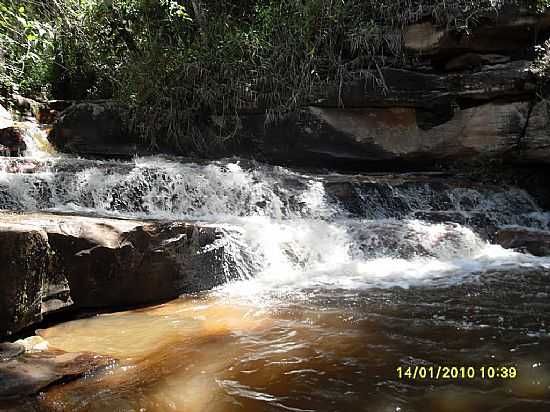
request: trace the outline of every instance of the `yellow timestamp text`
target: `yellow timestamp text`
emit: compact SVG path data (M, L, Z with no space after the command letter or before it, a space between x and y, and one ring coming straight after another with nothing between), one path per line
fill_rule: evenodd
M401 380L463 380L484 379L493 380L497 379L502 380L509 380L518 378L518 369L514 366L482 366L478 367L470 366L445 366L431 365L429 366L416 365L412 366L398 366L396 369L397 378Z

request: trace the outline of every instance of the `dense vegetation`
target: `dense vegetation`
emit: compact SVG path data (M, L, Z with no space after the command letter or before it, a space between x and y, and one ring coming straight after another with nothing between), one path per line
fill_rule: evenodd
M241 110L266 110L271 120L310 100L318 88L359 76L367 76L384 87L379 68L402 62L401 27L429 16L441 24L467 31L479 23L478 18L496 13L503 3L518 1L470 0L310 0L304 1L210 0L0 0L0 60L0 87L6 92L15 91L28 95L69 99L96 98L119 98L136 106L136 130L153 145L159 136L177 142L191 142L194 148L203 152L213 147L211 142L204 142L197 127L205 113L223 113L226 119L237 119L234 115ZM231 137L232 125L226 124L219 136ZM534 0L532 7L544 8L550 0Z

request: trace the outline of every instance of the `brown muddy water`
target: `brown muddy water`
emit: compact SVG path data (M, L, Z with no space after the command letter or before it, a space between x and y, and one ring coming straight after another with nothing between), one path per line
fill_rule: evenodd
M550 411L550 284L547 271L533 270L488 272L455 285L360 290L308 289L293 292L255 291L252 281L238 282L215 291L183 298L152 308L109 314L68 322L39 332L53 347L69 351L90 351L114 356L119 361L107 369L73 382L47 390L37 398L40 409L53 411L416 411ZM396 368L409 365L426 366L434 365L474 367L476 371L475 379L399 379ZM480 377L480 367L514 366L518 370L516 379Z

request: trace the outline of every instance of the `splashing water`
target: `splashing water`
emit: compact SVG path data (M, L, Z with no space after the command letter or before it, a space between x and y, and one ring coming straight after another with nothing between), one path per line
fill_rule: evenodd
M351 288L391 284L404 286L453 274L462 280L466 274L509 264L546 266L548 261L489 245L481 232L512 224L547 229L550 215L542 211L525 191L512 188L487 187L474 183L436 177L411 176L352 176L302 173L235 159L205 163L183 163L179 160L160 157L138 158L130 162L86 160L65 157L52 159L1 159L0 167L0 206L8 209L83 212L99 215L143 218L199 220L225 227L235 268L241 278L263 280L269 285L347 287Z
M28 120L23 122L16 122L14 126L20 128L23 132L23 136L26 147L24 154L25 157L37 159L47 159L55 156L60 158L61 154L57 153L51 143L48 141L47 136L48 128L40 125L34 120Z
M548 410L550 406L550 371L529 366L550 361L544 348L548 345L550 259L511 251L490 243L493 232L500 227L515 226L550 229L550 218L524 190L499 187L434 175L383 175L361 176L302 172L235 159L201 163L163 157L146 157L124 162L33 155L32 159L0 159L0 208L31 211L59 211L107 216L199 221L222 228L226 252L239 279L210 292L186 297L158 307L71 321L40 332L55 347L70 351L84 350L116 356L120 362L111 369L48 391L37 400L38 409L102 411L112 410L191 411L335 411L364 410L387 411L425 411ZM522 369L517 381L462 381L460 388L451 382L403 381L395 378L396 365L502 365L510 362Z

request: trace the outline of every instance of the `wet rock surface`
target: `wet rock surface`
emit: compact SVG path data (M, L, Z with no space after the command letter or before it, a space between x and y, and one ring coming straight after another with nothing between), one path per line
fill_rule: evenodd
M24 345L6 343L0 345L0 410L10 410L10 401L19 403L21 399L36 394L41 390L50 386L76 379L86 374L114 364L114 359L108 356L102 356L87 352L70 353L55 349L43 350L34 350L30 349L26 351ZM9 356L4 356L8 347Z
M0 293L0 335L9 335L41 320L43 315L70 306L74 308L99 308L150 303L177 297L181 293L209 289L228 280L224 268L223 242L221 233L215 228L180 222L150 222L34 213L36 214L0 214L0 256L7 265L4 271L3 287Z
M506 228L498 231L496 235L496 242L506 248L516 249L538 256L550 256L550 231L542 230L538 230L530 228Z
M66 218L46 228L50 244L56 255L54 266L67 275L71 289L71 294L77 306L91 308L97 308L109 306L145 304L176 297L180 294L209 289L226 281L223 269L223 247L214 245L221 235L214 227L203 227L179 222L161 223L132 222L79 217L74 219Z

